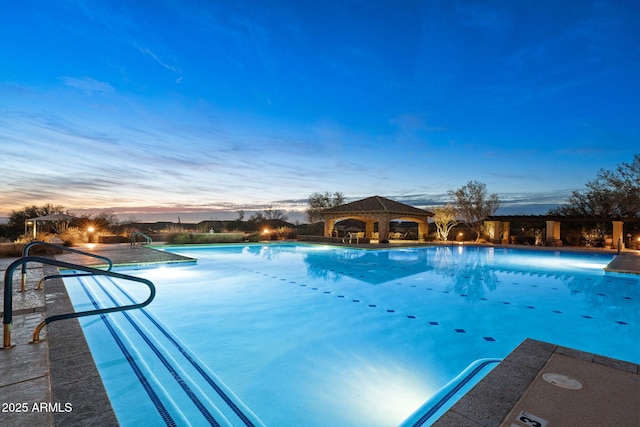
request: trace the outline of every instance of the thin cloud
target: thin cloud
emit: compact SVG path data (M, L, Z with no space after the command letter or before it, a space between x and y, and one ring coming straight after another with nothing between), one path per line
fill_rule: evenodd
M467 5L456 4L456 11L462 24L473 28L477 28L492 33L501 34L508 30L512 25L511 18L506 12L504 8L499 9L490 7L485 5L473 4L465 4Z
M414 113L406 113L393 117L389 120L390 124L397 126L401 132L440 132L449 130L449 128L442 126L434 126L427 124L426 114Z
M59 78L65 85L73 88L81 90L87 94L102 93L107 93L114 92L113 88L110 84L106 82L102 82L89 77L74 77L64 76Z
M142 47L136 44L135 46L140 52L156 61L159 64L166 69L175 73L182 73L177 67L173 66L164 61L150 49L145 47Z

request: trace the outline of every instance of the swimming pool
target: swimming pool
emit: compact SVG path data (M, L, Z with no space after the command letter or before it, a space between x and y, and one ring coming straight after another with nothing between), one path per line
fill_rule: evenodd
M198 259L197 265L147 268L127 272L154 281L158 295L150 307L140 310L80 320L121 425L188 425L347 426L391 426L400 424L450 380L478 359L502 358L528 337L639 363L640 301L637 276L602 272L613 255L521 250L458 246L371 250L290 244L255 244L206 247L176 247L164 249ZM91 278L64 279L76 310L146 298L145 290L134 284Z

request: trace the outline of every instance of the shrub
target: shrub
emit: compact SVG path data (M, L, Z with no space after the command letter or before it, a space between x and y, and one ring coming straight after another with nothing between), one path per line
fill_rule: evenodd
M84 242L88 239L86 230L78 227L68 227L66 231L59 236L63 241L65 246L72 246L75 244Z
M9 257L12 258L17 257L21 257L24 246L24 244L10 243L2 243L0 246L0 257L5 258Z
M284 227L280 227L276 230L278 237L278 239L296 239L297 235L297 231L291 228L282 226ZM276 240L274 239L272 238L272 240Z
M259 242L261 239L261 234L259 233L253 233L247 236L246 236L245 240L249 242Z
M227 243L235 243L242 242L244 238L244 233L173 233L166 236L167 243L174 244L204 244Z

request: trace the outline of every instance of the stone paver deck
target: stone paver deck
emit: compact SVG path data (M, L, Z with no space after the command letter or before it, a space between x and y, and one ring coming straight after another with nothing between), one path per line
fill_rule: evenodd
M475 427L525 427L529 425L520 420L522 411L548 422L547 427L582 425L615 426L637 426L640 418L640 369L638 365L602 357L532 340L526 340L435 423L436 426ZM40 344L30 344L33 328L47 316L72 311L71 304L61 279L48 280L44 291L33 290L41 277L58 271L53 267L36 264L27 266L27 291L19 293L20 273L14 274L12 348L0 350L0 403L8 410L0 412L0 424L15 427L86 425L114 426L118 424L77 319L54 322L42 330ZM133 264L195 261L181 256L147 248L131 248L127 245L96 245L80 248L112 259L115 264ZM607 266L608 271L640 274L640 252L624 251ZM548 383L541 376L549 372L563 374L580 381L584 387L580 390L566 390ZM102 261L67 253L55 257L68 262L95 265ZM15 259L0 259L0 272L4 279L4 272ZM554 248L554 250L570 250L574 248Z
M634 274L640 274L640 251L626 251L620 253L615 259L611 261L604 271L614 272Z

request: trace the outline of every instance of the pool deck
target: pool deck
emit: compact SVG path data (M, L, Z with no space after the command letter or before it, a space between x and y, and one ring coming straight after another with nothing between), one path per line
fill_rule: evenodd
M531 420L548 421L539 427L590 425L607 426L637 426L640 418L640 365L625 362L533 340L526 340L436 422L434 426L477 427L523 427L531 425L521 420L525 411ZM48 316L72 311L71 304L61 279L53 279L46 282L45 291L34 289L43 276L57 273L56 267L28 264L26 292L20 292L20 271L13 275L13 304L12 347L0 350L0 424L18 427L77 425L117 426L117 421L77 319L51 323L42 330L40 343L29 344L34 327ZM189 258L144 247L132 248L128 245L120 244L78 248L112 259L115 265L132 264L194 262ZM623 251L607 266L606 271L640 274L640 251ZM582 383L581 390L568 390L543 380L544 373L563 374ZM70 253L54 256L66 262L94 265L101 261ZM5 270L16 258L0 259L0 272L4 281ZM575 252L576 248L564 247L549 249ZM360 247L380 247L376 245L360 245ZM509 244L508 248L526 248Z

